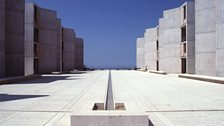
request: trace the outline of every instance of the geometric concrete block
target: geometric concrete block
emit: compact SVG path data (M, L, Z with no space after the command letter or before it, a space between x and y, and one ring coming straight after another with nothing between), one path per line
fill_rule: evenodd
M71 115L71 126L149 126L149 121L148 114L147 114L144 112L136 112L118 111L91 111L89 112L78 112Z

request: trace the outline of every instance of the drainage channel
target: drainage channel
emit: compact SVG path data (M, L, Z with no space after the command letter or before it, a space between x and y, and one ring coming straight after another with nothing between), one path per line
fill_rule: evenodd
M111 71L109 71L108 83L107 92L106 102L105 105L106 103L105 110L114 110L114 102L113 95L112 82L111 75Z
M116 103L115 104L114 99L113 95L114 96L113 92L112 79L111 71L109 71L108 80L107 89L106 93L105 102L103 103L94 103L94 105L92 109L93 110L125 110L125 106L124 103Z
M88 111L80 112L78 111L72 115L71 116L71 126L97 126L101 125L102 126L131 126L129 125L136 126L152 126L148 117L148 114L145 112L140 111L142 112L133 111L135 112L127 111L125 108L125 107L124 103L116 103L114 102L114 98L112 82L112 76L111 71L109 71L108 82L107 86L107 90L104 103L94 103L94 107L91 109L95 111ZM96 111L96 110L100 110L101 111Z

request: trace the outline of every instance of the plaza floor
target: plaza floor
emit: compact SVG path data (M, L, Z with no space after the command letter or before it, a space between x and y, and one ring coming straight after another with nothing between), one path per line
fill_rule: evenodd
M111 79L114 97L113 98L115 103L124 103L126 111L143 111L148 113L150 119L154 126L224 126L224 85L194 80L179 78L175 75L160 75L137 71L123 70L111 70ZM107 92L108 78L109 70L102 70L100 71L93 71L80 74L45 75L42 78L13 84L3 85L0 86L0 126L70 126L70 114L80 111L91 111L93 107L94 103L104 103Z

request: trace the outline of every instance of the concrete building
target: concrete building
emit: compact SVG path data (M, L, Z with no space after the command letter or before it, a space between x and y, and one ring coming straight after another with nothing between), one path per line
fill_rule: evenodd
M0 77L11 76L20 76L24 75L25 71L24 70L24 56L25 58L24 52L25 48L24 43L24 11L25 1L23 0L1 0L0 3Z
M194 34L195 36L194 25L194 2L186 2L186 3L182 5L183 6L177 8L164 11L163 16L159 21L159 62L160 70L165 71L172 73L194 73L195 59L194 44L195 46L194 40L195 42Z
M224 77L224 39L223 35L224 29L224 1L222 0L195 0L195 11L196 17L195 21L196 21L195 25L196 33L195 49L196 53L196 74L206 75L213 76L217 76Z
M62 28L62 51L63 53L62 60L63 58L62 63L62 70L65 71L70 71L74 69L75 67L75 58L76 50L75 46L76 42L76 36L73 29L66 28Z
M4 49L5 45L5 2L6 1L2 0L0 2L0 77L3 77L5 74L5 47Z
M54 11L38 7L38 6L33 3L26 3L26 16L25 21L26 19L25 34L25 44L31 48L25 53L30 56L26 59L30 62L27 62L26 69L27 73L31 74L36 73L49 73L55 71L60 71L60 49L59 51L61 39L60 38L61 26L60 21L57 17L57 13ZM33 51L33 56L32 54Z
M75 49L75 69L81 69L79 70L83 69L84 65L84 40L81 38L76 38Z
M76 39L75 35L74 30L66 28L62 28L61 23L61 19L57 18L57 13L54 11L42 8L32 2L29 2L25 4L25 0L1 0L0 3L0 77L17 76L26 76L35 74L50 73L56 71L67 71L72 70L76 67L77 68L83 68L83 39Z
M145 46L144 48L145 40L144 38L138 38L136 43L137 45L136 44L137 48L136 56L137 58L137 68L140 69L145 69L146 68L145 63L145 56L144 52L146 52L144 50Z
M149 70L157 70L158 72L159 68L159 36L158 31L159 33L158 29L160 28L156 27L154 28L147 29L144 35L145 41L144 52L145 50L145 67L146 65Z

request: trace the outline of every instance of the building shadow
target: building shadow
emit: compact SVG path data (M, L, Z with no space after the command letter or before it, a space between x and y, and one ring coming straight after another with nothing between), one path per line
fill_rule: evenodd
M154 126L154 124L152 123L150 119L148 121L148 126Z
M76 80L81 78L74 78L76 77L68 78L72 76L43 76L40 78L34 79L21 82L17 83L14 84L49 84L49 83L61 80Z
M15 100L28 99L32 98L45 97L50 96L48 95L16 95L4 94L0 94L0 102L11 101Z

